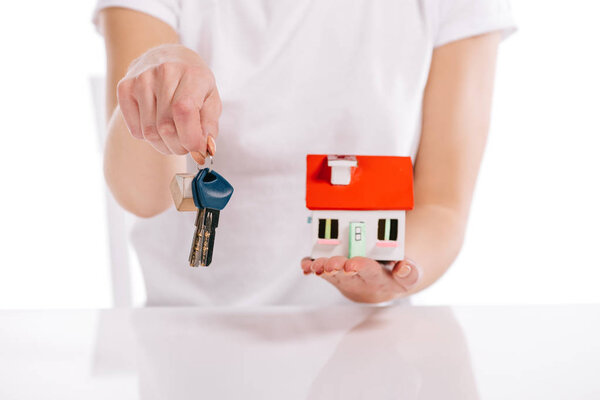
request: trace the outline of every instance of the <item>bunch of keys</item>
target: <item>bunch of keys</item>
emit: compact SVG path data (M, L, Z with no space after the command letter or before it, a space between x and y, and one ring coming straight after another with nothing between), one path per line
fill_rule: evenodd
M234 190L231 184L219 174L212 170L213 157L209 155L211 162L211 167L200 169L196 175L190 174L176 174L171 183L171 191L175 205L178 211L191 211L198 210L195 222L195 230L189 257L189 264L193 267L211 265L216 229L218 225L220 211L226 206Z

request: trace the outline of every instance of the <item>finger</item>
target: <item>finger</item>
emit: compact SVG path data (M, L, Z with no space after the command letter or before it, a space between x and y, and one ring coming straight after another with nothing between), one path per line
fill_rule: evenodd
M204 164L206 160L204 156L201 153L197 152L190 152L190 154L197 164L202 165Z
M364 257L353 257L346 262L344 266L345 272L352 274L360 274L360 276L366 279L373 277L381 273L382 268L377 261Z
M180 143L171 110L171 104L179 79L178 70L171 64L162 64L154 70L155 80L155 84L159 86L155 89L156 103L156 125L158 133L162 140L172 153L182 155L188 152Z
M173 120L163 120L157 125L157 129L160 137L172 154L183 155L189 153L179 142L176 128Z
M317 258L312 264L311 266L311 270L317 275L321 275L324 271L324 266L328 258L322 257L321 258Z
M140 122L143 138L151 144L155 149L164 154L171 154L169 148L165 145L157 131L156 124L156 98L152 89L152 85L150 73L142 73L142 74L135 78L134 91L138 106L140 117Z
M172 99L171 107L173 119L181 145L190 152L194 151L200 153L204 158L206 155L206 135L203 133L200 118L200 109L202 108L206 94L202 89L204 85L191 73L187 73L181 79Z
M408 290L414 287L419 281L421 276L421 272L419 267L412 260L406 259L401 261L397 262L392 271L392 275L397 283L404 289Z
M324 273L327 275L335 275L342 270L347 260L347 258L342 256L335 256L328 259L324 266Z
M214 156L216 152L216 144L214 140L211 136L209 136L207 142L207 151L209 155ZM190 152L190 153L192 157L196 162L197 163L201 165L204 165L206 161L206 157L201 154L202 153L196 152Z
M133 92L133 80L129 79L125 80L121 80L117 86L117 96L120 109L126 124L132 136L138 139L143 139L142 132L140 126L140 119L137 100L136 102Z
M306 257L301 260L301 267L305 275L312 273L312 272L311 268L310 268L313 261L314 260L309 257Z
M215 140L218 135L218 122L221 112L221 101L217 90L214 90L205 100L200 111L200 114L202 129L207 138L207 148L212 156L216 150L216 145Z

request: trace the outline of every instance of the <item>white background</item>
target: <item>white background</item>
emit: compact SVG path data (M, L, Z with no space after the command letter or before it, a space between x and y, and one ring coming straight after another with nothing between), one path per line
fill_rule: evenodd
M430 288L414 297L416 304L515 304L600 302L600 199L599 184L600 112L599 3L587 0L569 2L521 0L512 3L520 31L501 45L491 134L475 197L464 250L448 273ZM2 128L0 179L3 188L0 212L0 308L112 307L110 280L105 190L101 169L101 148L97 133L89 79L104 73L103 41L89 22L94 0L64 1L33 0L25 2L5 2L0 5L0 108ZM143 302L138 277L136 304Z

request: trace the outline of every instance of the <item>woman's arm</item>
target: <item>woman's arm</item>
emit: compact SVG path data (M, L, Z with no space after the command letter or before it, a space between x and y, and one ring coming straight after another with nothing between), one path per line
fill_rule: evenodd
M414 171L415 208L407 213L405 251L407 259L396 263L391 273L378 263L367 258L357 257L348 260L343 257L302 261L302 268L306 274L314 272L332 283L347 297L355 301L366 302L380 302L418 292L439 279L455 259L462 245L473 192L486 141L489 125L497 49L500 39L500 33L492 33L448 43L434 50L427 84L424 92L422 134Z
M439 279L452 263L458 254L462 245L473 193L489 129L491 107L497 50L500 39L500 33L493 33L457 41L435 49L423 101L423 114L422 135L415 163L415 209L407 213L406 255L421 267L422 277L410 292L419 291Z
M106 105L108 124L108 135L105 150L104 168L106 181L118 202L127 210L139 216L151 216L166 208L169 201L168 184L175 171L184 171L183 157L164 155L156 151L148 142L137 140L131 135L126 125L117 100L117 84L126 75L129 65L137 58L153 47L168 43L178 43L178 37L174 30L167 24L146 14L123 8L108 8L101 11L99 17L100 28L104 36L107 60Z
M185 159L182 155L190 152L198 162L203 163L206 151L208 134L216 139L221 104L211 71L195 52L178 44L178 35L169 25L147 14L123 8L108 8L101 11L99 18L100 28L105 38L107 59L107 92L108 134L105 151L104 170L107 183L118 202L127 210L141 217L151 217L167 209L171 205L169 183L175 173L185 171Z

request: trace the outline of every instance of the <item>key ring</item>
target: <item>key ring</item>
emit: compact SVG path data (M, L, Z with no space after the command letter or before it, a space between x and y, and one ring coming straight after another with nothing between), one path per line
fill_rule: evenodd
M210 163L208 173L210 173L212 172L212 168L213 166L214 160L213 156L209 154L208 156L210 159ZM197 168L198 172L201 168L200 164L196 163Z

